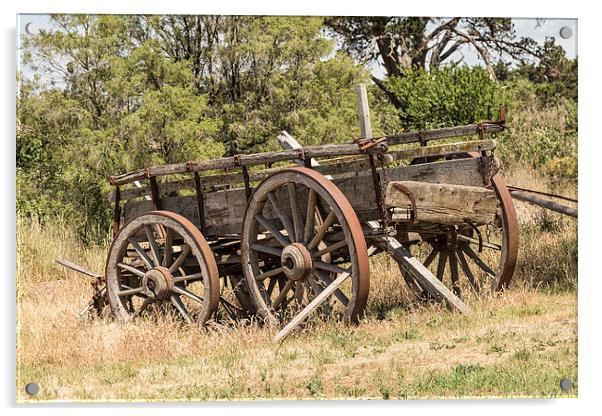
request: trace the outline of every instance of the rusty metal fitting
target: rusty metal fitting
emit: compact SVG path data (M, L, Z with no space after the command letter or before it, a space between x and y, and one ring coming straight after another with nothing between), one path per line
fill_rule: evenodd
M302 147L301 147L297 149L299 156L298 158L303 161L305 161L306 160L304 148Z
M380 143L384 142L388 139L384 136L382 137L369 139L361 138L354 140L354 142L358 147L360 151L365 153L369 149Z
M144 176L146 179L150 179L151 177L150 169L148 167L144 169Z
M418 215L416 200L414 194L407 187L402 184L397 182L393 182L392 185L395 189L401 192L409 198L411 207L410 214L410 223L417 223L417 213Z
M233 162L235 166L241 166L241 155L239 154L237 154L233 156Z
M186 171L188 171L189 172L194 170L193 168L198 165L196 161L188 161L185 163L186 167Z

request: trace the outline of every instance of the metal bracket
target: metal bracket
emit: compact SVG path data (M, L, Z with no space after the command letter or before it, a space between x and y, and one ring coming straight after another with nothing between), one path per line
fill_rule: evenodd
M377 145L384 142L386 143L387 139L387 138L383 136L383 137L367 139L365 138L359 138L355 140L354 141L354 142L358 147L360 151L364 153L368 152L368 150Z
M414 194L407 187L402 184L397 182L393 182L392 185L395 189L401 192L409 198L411 206L410 209L410 223L416 223L418 214L416 200Z

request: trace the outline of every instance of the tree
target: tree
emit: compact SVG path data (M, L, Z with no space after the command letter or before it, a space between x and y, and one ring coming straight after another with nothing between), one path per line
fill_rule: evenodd
M35 75L32 80L21 80L18 101L18 206L21 211L39 214L62 212L76 219L83 235L94 224L109 225L110 211L106 198L108 175L152 165L218 157L246 152L271 150L277 147L276 135L286 129L304 143L311 144L347 140L358 136L353 85L369 79L367 70L342 53L335 53L333 40L322 35L323 19L298 17L180 16L107 16L53 15L55 30L25 39L26 58Z
M224 121L220 137L230 155L242 152L276 148L275 137L281 129L297 135L305 144L335 141L335 131L341 137L350 137L353 133L350 108L354 105L352 85L368 80L367 70L343 55L334 53L334 41L322 35L323 18L309 17L186 16L140 17L131 21L131 34L138 44L147 42L149 36L157 38L156 47L176 62L190 62L196 90L208 95L208 103L215 117Z
M334 17L326 20L328 27L342 39L345 48L351 56L365 63L381 60L386 72L386 77L403 77L407 71L413 68L422 68L428 70L436 69L450 60L461 47L468 46L473 48L483 61L490 77L495 80L494 61L494 53L497 57L508 56L520 60L537 55L536 42L529 38L517 38L511 18L448 18L410 17ZM384 91L395 105L394 97L389 93L383 80L373 76L373 81Z

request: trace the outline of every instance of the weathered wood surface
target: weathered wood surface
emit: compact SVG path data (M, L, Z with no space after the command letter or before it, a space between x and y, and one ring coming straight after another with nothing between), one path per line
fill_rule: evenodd
M425 146L412 149L406 149L388 153L396 160L413 159L427 157L444 156L472 152L490 151L495 149L496 145L496 140L490 139L480 140L468 141L445 144L429 146Z
M480 124L473 124L469 125L435 129L415 132L410 132L385 136L389 145L412 143L423 141L424 142L448 138L477 135L480 134ZM498 133L504 130L504 126L501 124L489 123L483 123L484 133Z
M527 192L521 191L517 191L511 190L511 196L516 199L536 205L550 210L556 212L576 218L578 218L578 210L575 208L560 204L556 202L547 199L541 198Z
M403 180L474 186L482 186L482 177L479 171L480 165L478 158L470 158L421 164L412 166L392 168L387 170L388 179L394 181ZM239 234L242 228L242 221L246 208L246 196L243 188L238 188L207 193L203 194L206 217L205 229L207 236L231 234ZM340 178L333 178L334 183L338 186L348 199L361 220L371 220L378 217L372 179L370 171L364 171L357 174ZM200 225L196 198L195 194L186 196L167 196L162 198L163 209L175 212L189 219L196 225ZM140 200L133 200L124 205L124 217L126 221L142 213L154 209L152 201ZM163 186L159 185L160 193Z
M380 244L383 250L386 250L398 264L402 273L409 273L414 277L422 289L423 289L436 299L444 302L451 309L456 309L465 314L471 313L468 306L436 277L398 241L393 237L382 237Z
M86 275L95 279L99 279L102 278L102 275L88 270L83 267L76 264L67 260L58 258L60 259L55 259L55 262L67 268L82 274Z
M362 155L366 153L360 150L357 144L353 143L345 144L330 144L303 148L303 152L296 150L288 150L241 155L223 158L198 161L189 161L185 163L157 166L137 170L120 175L109 176L109 180L112 185L120 185L155 176L212 170L231 169L243 166L251 166L307 158L335 157L339 156ZM375 145L369 149L367 153L385 153L386 145Z
M321 292L300 312L272 339L277 342L281 341L316 309L329 297L351 276L349 273L342 273Z
M496 140L478 140L407 149L386 153L384 157L384 164L389 165L395 160L400 160L439 156L446 156L455 154L493 150L496 146ZM339 175L364 171L369 169L368 155L361 155L351 159L345 158L319 163L311 158L312 167L317 171L325 175ZM243 183L244 177L241 172L232 172L213 175L201 176L201 184L203 188L216 187ZM194 189L194 179L183 179L181 180L159 183L160 191L160 197L164 197L184 189ZM141 186L138 180L135 180L136 188L121 190L121 201L143 197L150 199L151 190L149 186ZM251 181L261 181L286 167L281 167L252 172L248 172ZM291 136L283 131L279 137L279 142L284 143ZM109 193L109 202L115 202L115 191Z
M414 196L416 207L416 221L453 225L463 224L472 222L477 225L483 225L493 223L498 205L497 199L494 191L480 187L457 185L453 185L445 183L438 184L410 181L393 181L388 183L385 199L385 205L390 208L411 208L410 198L398 188L399 184L411 192Z
M397 239L387 236L382 236L375 238L371 238L369 243L379 245L382 250L388 251L397 263L402 273L408 271L417 281L421 283L421 287L436 299L442 300L451 308L456 308L465 314L469 313L469 308L425 267L406 250ZM421 180L447 181L462 180L468 179L469 174L477 171L476 165L464 166L466 162L474 162L476 159L460 159L450 161L424 164L388 170L392 173L396 173L398 177L405 175L422 175ZM285 148L297 148L301 146L291 135L280 141ZM377 231L380 227L379 222L371 220L365 222L368 230ZM361 133L367 137L371 137L371 132L367 128L366 124L361 123ZM477 184L481 184L482 178L473 178ZM453 169L447 170L451 165L461 169ZM367 103L367 98L359 98ZM444 172L451 173L447 178ZM426 171L421 169L427 167ZM415 239L420 237L415 235ZM372 250L377 249L372 246ZM464 175L459 174L462 171Z
M325 164L315 166L315 170L325 175L338 175L351 172L356 172L369 169L369 165L368 156L363 155L352 158L347 158L340 160L330 160ZM203 189L228 185L242 184L244 180L242 172L233 172L214 175L200 176L201 185ZM174 193L186 189L194 189L195 185L193 178L179 180L159 183L159 197L173 196ZM120 190L120 199L123 201L143 197L150 200L151 187L147 186L138 186L135 188ZM249 172L250 181L261 181L273 174L283 170L287 167L278 167L259 171ZM384 160L384 165L389 165L394 159L389 155L385 155ZM109 202L115 202L115 190L109 194Z
M372 138L372 134L370 113L367 93L366 84L358 84L355 88L360 128L360 132L361 138L370 139Z
M114 185L121 185L153 176L159 176L182 173L235 168L241 166L251 166L290 160L297 160L302 157L309 158L315 158L365 154L355 143L345 143L303 147L303 155L294 149L275 152L269 152L259 153L201 161L191 161L184 163L145 168L119 175L109 176L109 182ZM478 135L482 126L484 133L496 133L504 130L503 125L487 123L428 130L424 131L403 133L395 135L384 136L386 141L369 149L368 153L385 153L388 145L421 142L425 143L434 140L464 136Z

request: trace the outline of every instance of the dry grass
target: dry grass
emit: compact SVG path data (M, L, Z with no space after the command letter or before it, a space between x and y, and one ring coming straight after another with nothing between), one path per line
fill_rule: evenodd
M51 263L56 256L82 260L91 270L102 271L105 247L82 248L65 226L43 227L34 222L18 219L18 366L17 389L19 401L33 401L23 393L23 385L35 380L42 388L35 400L161 400L331 398L406 398L488 396L560 396L559 379L566 377L577 382L576 223L556 215L544 219L530 208L522 208L521 257L514 287L503 295L471 300L472 315L464 317L438 306L411 303L395 263L380 255L372 259L372 286L367 317L359 326L350 327L340 323L313 321L280 347L271 342L272 330L253 323L213 323L207 328L183 325L168 318L123 324L107 319L83 321L76 317L91 292L86 281L76 274L59 269Z

